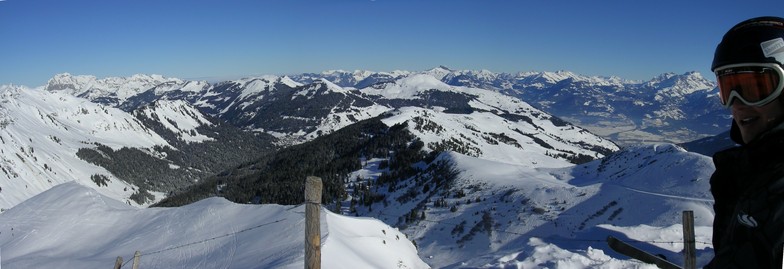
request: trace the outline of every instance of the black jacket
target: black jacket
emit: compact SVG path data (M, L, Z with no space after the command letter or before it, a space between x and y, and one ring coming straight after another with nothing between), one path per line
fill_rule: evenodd
M778 129L769 132L749 144L716 153L713 158L716 169L710 180L711 190L715 201L714 205L715 217L713 227L713 243L716 257L704 268L782 268L782 256L784 241L784 130Z

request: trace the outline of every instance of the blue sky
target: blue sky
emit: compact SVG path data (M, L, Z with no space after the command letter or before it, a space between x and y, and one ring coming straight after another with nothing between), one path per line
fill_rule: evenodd
M55 74L64 73L102 77L153 74L189 79L228 78L267 74L280 75L338 69L382 71L404 70L421 71L442 65L454 69L490 70L496 72L549 71L566 70L585 75L616 76L627 79L648 80L662 73L697 71L712 80L709 68L715 46L728 28L744 19L765 15L784 16L784 1L670 1L613 1L387 0L251 0L156 0L78 0L0 0L0 84L43 85Z

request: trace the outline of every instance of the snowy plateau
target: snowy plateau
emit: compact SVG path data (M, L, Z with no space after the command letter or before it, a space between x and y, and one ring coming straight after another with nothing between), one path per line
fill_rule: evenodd
M302 268L304 264L304 205L235 203L216 196L178 207L147 207L190 184L207 181L210 175L245 165L262 155L237 158L217 166L207 166L216 154L256 152L247 141L260 138L270 142L270 150L302 146L360 122L377 119L387 126L405 126L427 153L437 152L430 161L413 164L421 173L401 180L394 186L374 186L385 201L349 208L350 201L360 195L360 188L392 173L388 158L360 158L360 168L346 175L347 197L336 207L326 202L321 211L322 257L323 268L657 268L615 253L604 241L611 235L683 265L682 211L694 211L698 267L712 258L711 232L713 216L708 180L714 168L710 157L689 151L673 143L714 135L725 129L728 120L716 106L714 85L696 73L666 74L644 83L615 78L584 77L563 71L498 74L486 71L456 71L441 67L422 72L331 71L318 74L255 77L221 82L190 81L154 75L99 79L92 76L57 75L45 85L37 88L9 85L0 86L0 265L6 268L108 268L119 255L128 263L139 250L141 268ZM168 177L188 176L161 184L151 176L140 181L129 180L116 163L134 163L119 153L131 150L152 164L140 163L130 174L151 170L152 165L164 167ZM429 174L437 163L453 164L454 179L449 185L430 184ZM191 154L207 147L219 153ZM135 200L144 192L150 199ZM205 145L229 145L223 149Z

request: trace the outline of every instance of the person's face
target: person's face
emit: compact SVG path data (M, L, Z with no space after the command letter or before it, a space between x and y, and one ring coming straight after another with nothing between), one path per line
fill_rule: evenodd
M779 100L775 100L760 107L747 105L740 101L736 101L732 103L731 108L733 119L738 126L744 143L748 143L754 140L762 133L774 127L784 119L784 107Z

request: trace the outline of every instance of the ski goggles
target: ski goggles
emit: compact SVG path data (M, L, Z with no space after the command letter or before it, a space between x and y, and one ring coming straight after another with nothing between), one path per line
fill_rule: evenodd
M763 106L776 99L781 93L784 86L784 70L779 64L771 63L750 63L746 64L736 64L728 65L717 68L714 72L717 78L721 103L726 107L730 107L735 99L739 100L747 105L754 106Z

